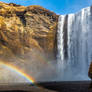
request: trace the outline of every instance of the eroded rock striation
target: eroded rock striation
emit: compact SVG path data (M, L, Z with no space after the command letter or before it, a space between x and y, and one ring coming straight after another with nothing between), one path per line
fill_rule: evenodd
M56 34L58 18L58 15L40 6L34 6L36 5L26 7L18 5L12 3L8 4L1 2L0 3L0 66L2 66L1 71L0 69L1 79L0 83L4 82L5 83L15 82L8 76L12 76L12 74L13 73L5 71L7 72L4 75L3 70L5 70L5 69L1 63L2 62L9 65L9 64L13 66L19 68L17 69L22 70L28 75L33 77L35 81L40 81L52 80L52 76L54 77L56 72L55 72L56 70L54 66L50 63L53 62L55 60L57 47ZM13 74L13 79L17 79L14 76ZM6 66L5 64L4 66ZM10 82L9 80L10 78Z
M34 6L36 5L26 7L18 5L12 3L8 4L1 2L0 3L0 55L1 57L5 57L9 58L9 56L19 56L24 55L34 50L38 52L43 53L49 58L53 58L55 57L56 49L56 32L58 19L58 15L40 6Z

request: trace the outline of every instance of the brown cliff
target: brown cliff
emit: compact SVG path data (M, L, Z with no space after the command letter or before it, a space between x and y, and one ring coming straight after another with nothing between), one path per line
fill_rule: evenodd
M0 3L0 56L3 57L8 57L13 55L17 56L19 55L23 55L29 52L30 52L34 49L39 52L45 53L46 57L53 58L55 57L56 49L56 31L57 27L58 15L40 6L30 6L26 7L18 5L12 3L8 4L1 2Z
M55 67L51 64L50 63L55 60L56 55L56 47L57 43L56 38L56 34L58 18L58 15L40 6L30 6L26 7L18 5L12 3L8 4L1 2L0 3L0 62L5 62L12 65L17 67L20 69L21 69L31 76L36 80L52 79L52 75L54 77L56 72L54 71L56 71ZM3 74L3 69L0 70L2 76L7 76L5 80L4 77L2 77L2 78L0 82L8 82L12 80L8 73L6 73L6 75ZM13 78L14 80L14 77Z
M92 62L91 62L88 73L88 75L91 79L92 81Z

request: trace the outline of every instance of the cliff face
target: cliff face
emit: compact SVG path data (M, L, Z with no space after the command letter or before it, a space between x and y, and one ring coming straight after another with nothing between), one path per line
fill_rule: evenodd
M44 53L47 59L48 58L54 59L56 51L56 33L58 17L59 16L52 12L51 12L48 10L39 6L30 6L26 7L10 3L11 4L7 4L0 2L0 57L10 58L8 57L13 56L22 56L30 52L34 53L34 51L41 52L39 53Z

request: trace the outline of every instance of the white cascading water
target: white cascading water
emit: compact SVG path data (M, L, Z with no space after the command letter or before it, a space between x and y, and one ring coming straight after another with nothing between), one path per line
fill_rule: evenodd
M60 79L65 81L66 79L66 81L77 80L89 80L88 74L88 70L90 63L92 60L92 9L91 7L87 7L89 8L81 9L83 10L75 14L64 15L60 15L59 19L58 28L58 33L57 37L58 41L58 53L57 57L58 61L58 71Z

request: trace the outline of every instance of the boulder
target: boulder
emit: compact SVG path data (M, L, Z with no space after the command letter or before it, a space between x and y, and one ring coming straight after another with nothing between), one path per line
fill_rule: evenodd
M92 61L89 68L88 76L92 79Z

